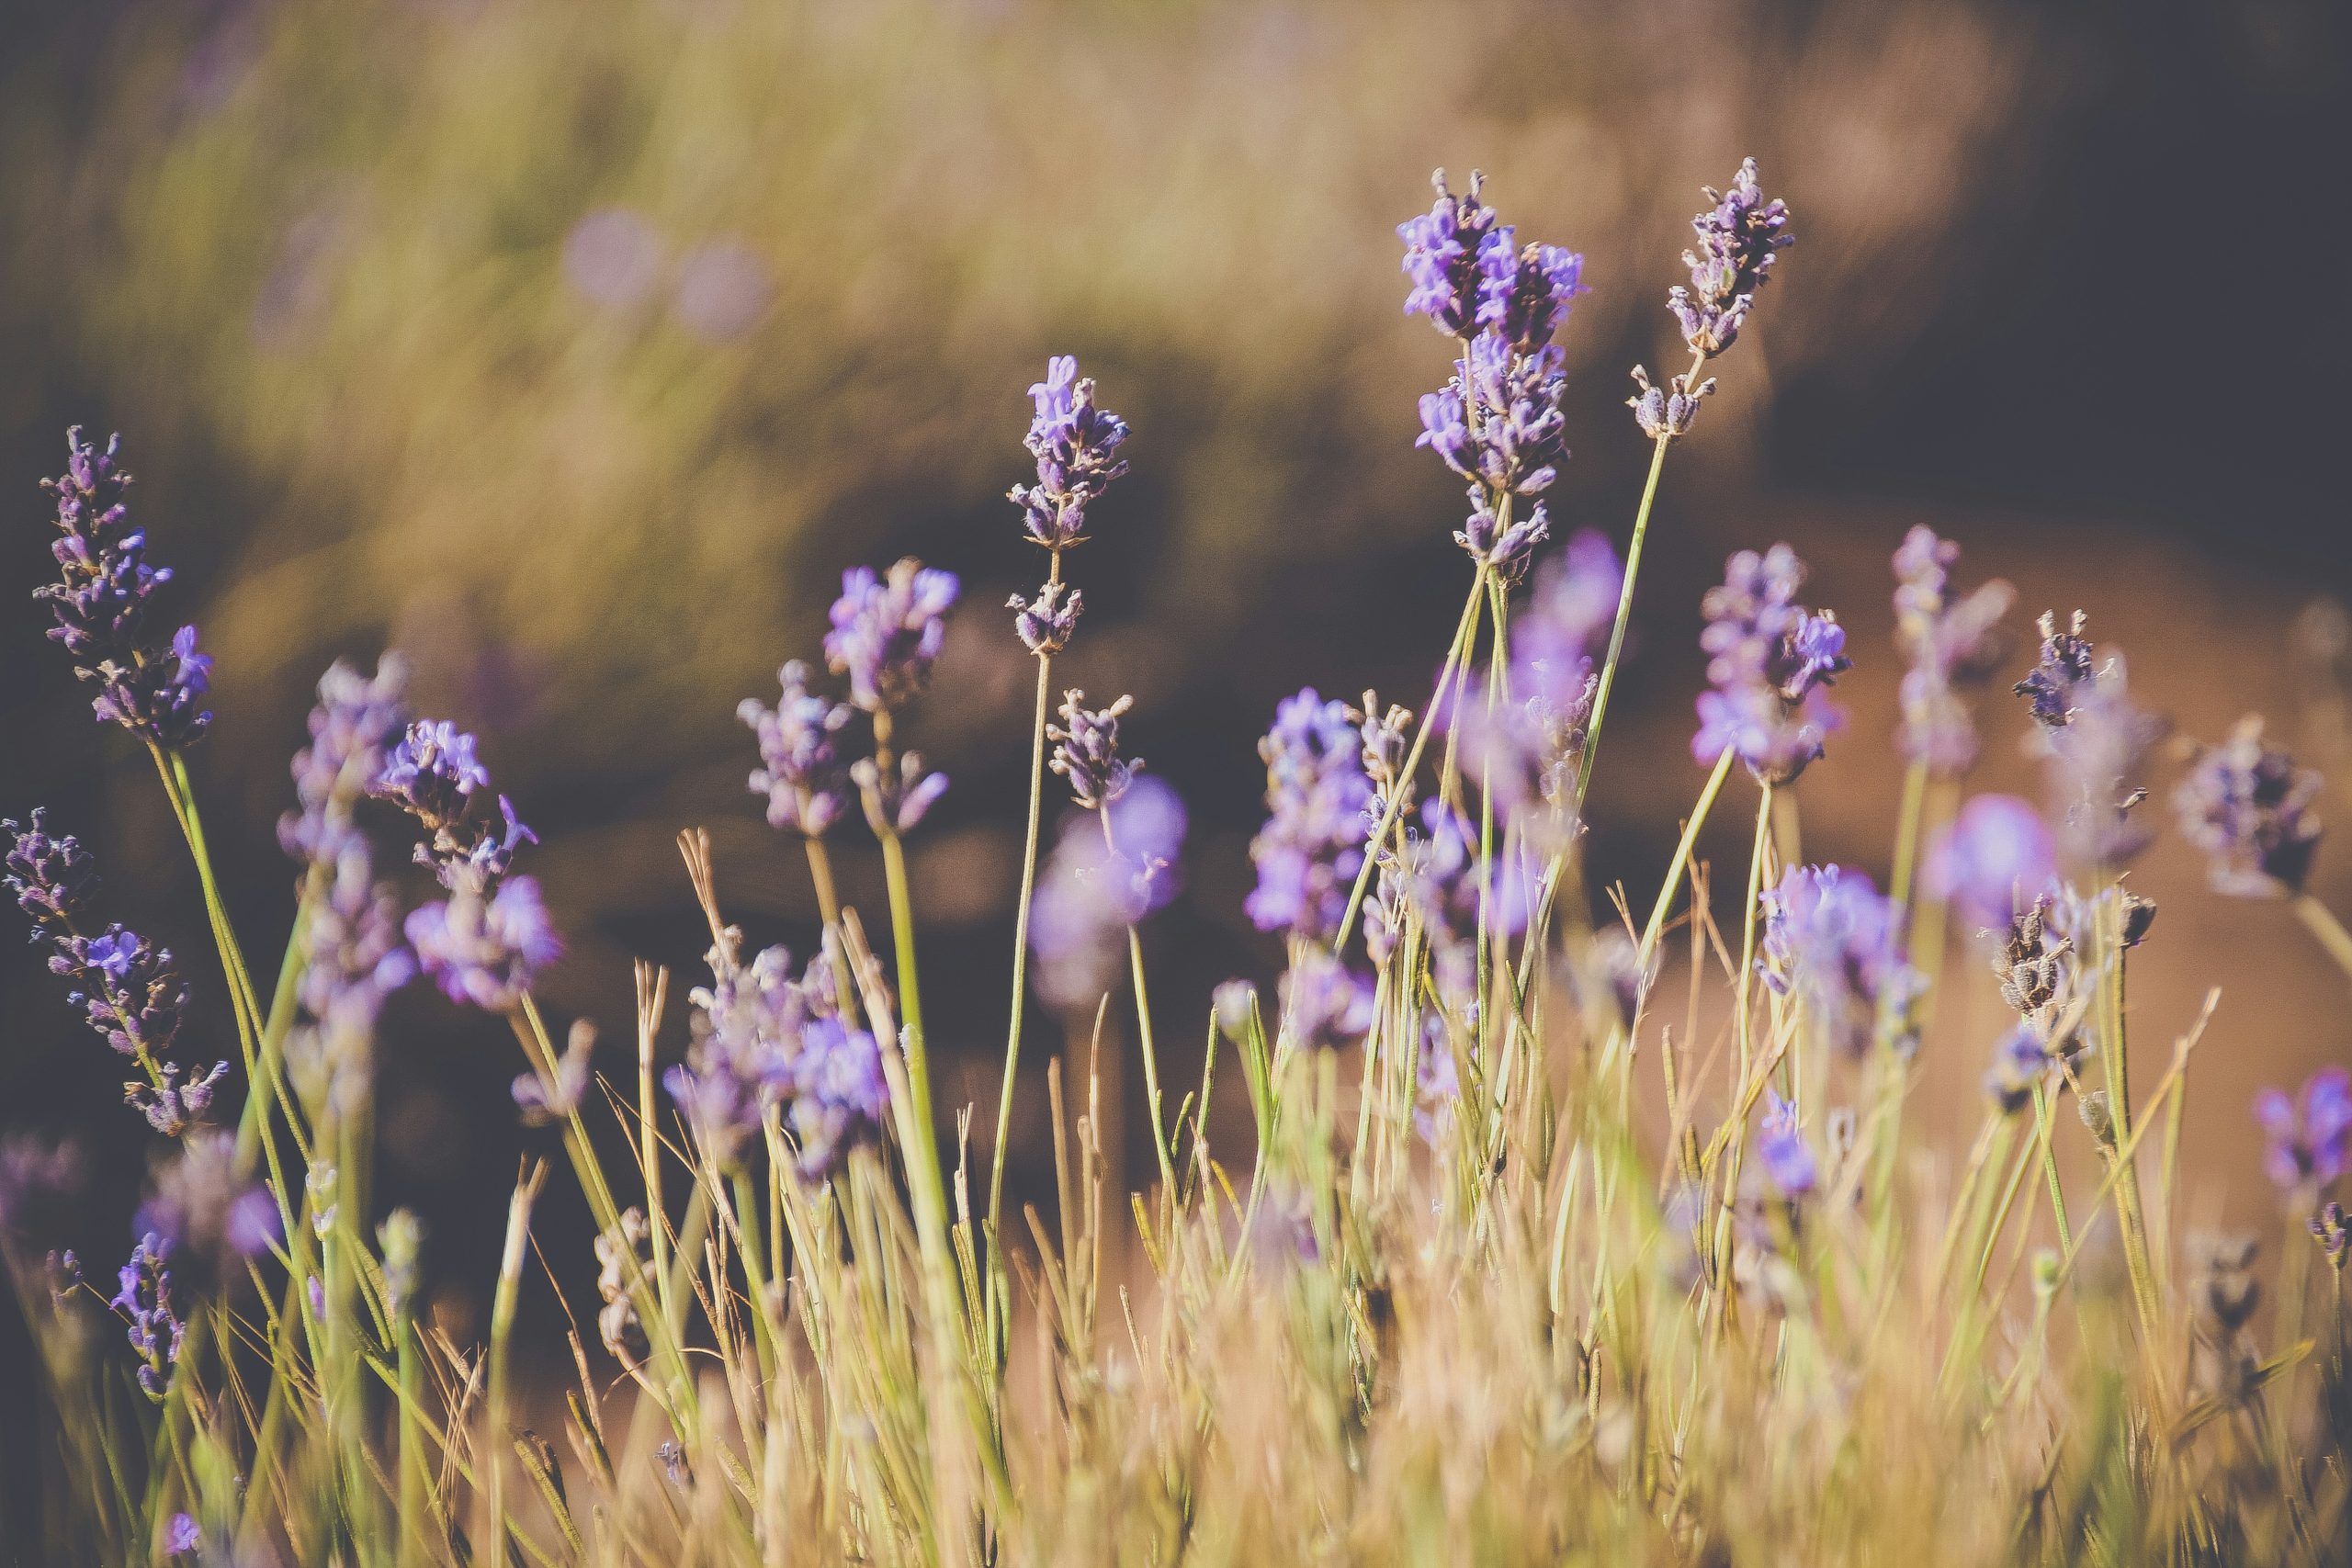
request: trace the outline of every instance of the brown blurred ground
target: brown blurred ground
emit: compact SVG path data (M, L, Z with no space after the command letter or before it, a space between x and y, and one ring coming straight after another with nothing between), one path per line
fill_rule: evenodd
M996 605L1037 570L1001 491L1021 474L1025 388L1050 352L1077 351L1136 430L1129 479L1072 566L1091 605L1069 682L1136 695L1136 745L1194 805L1189 891L1154 935L1170 1035L1227 974L1267 974L1273 955L1239 918L1260 773L1251 748L1277 697L1303 682L1418 700L1461 591L1454 487L1410 439L1445 347L1400 314L1393 224L1425 203L1429 167L1481 165L1521 230L1586 250L1594 288L1570 329L1575 453L1555 513L1624 538L1646 451L1620 405L1631 363L1672 358L1662 301L1697 192L1755 151L1802 233L1668 485L1595 811L1594 876L1646 898L1701 776L1687 756L1698 596L1729 548L1791 538L1854 634L1853 726L1803 788L1807 852L1883 872L1895 807L1886 557L1914 521L1960 538L1965 576L2010 577L2024 613L2081 604L2186 733L2211 736L2249 707L2340 774L2343 547L2329 204L2346 86L2342 17L2318 0L2182 9L2159 29L2132 11L1980 4L1022 4L388 0L346 7L18 6L0 110L8 247L0 263L0 581L11 604L45 571L39 492L69 420L127 431L143 514L216 658L220 724L197 765L254 947L283 935L288 875L270 840L311 682L335 653L411 652L424 705L483 730L487 759L548 840L537 863L574 951L548 985L551 1008L621 1021L632 954L694 971L702 943L670 839L691 823L714 830L723 897L758 940L806 941L814 919L797 853L760 823L735 704L813 646L839 569L910 550L966 574L967 604L914 737L956 780L917 853L933 1031L957 1061L948 1098L992 1103L1026 734L1026 667ZM2199 1066L2192 1168L2253 1203L2252 1089L2346 1055L2343 982L2281 910L2209 898L2189 853L2168 838L2138 875L2164 915L2133 979L2135 1038L2168 1041L2215 980L2229 988ZM0 618L0 811L46 801L100 844L123 918L155 925L209 980L193 892L146 774L83 705L29 604ZM413 998L387 1029L385 1191L426 1211L452 1274L473 1278L494 1219L472 1199L512 1168L511 1041ZM75 1125L105 1149L90 1227L106 1252L139 1168L103 1062L28 953L0 966L0 1122ZM1921 1093L1943 1119L1973 1115L1991 1010L1948 1010ZM1981 787L2035 793L2010 704L1993 699ZM2328 848L2314 888L2352 908L2352 857ZM1705 847L1729 864L1746 841L1734 809ZM847 892L870 905L879 872L853 853Z

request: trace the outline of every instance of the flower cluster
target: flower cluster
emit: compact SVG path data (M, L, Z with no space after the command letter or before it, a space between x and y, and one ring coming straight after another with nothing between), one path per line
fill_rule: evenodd
M730 929L710 955L714 983L691 994L696 1012L686 1061L665 1075L664 1085L712 1158L724 1167L738 1166L774 1107L783 1106L796 1144L800 1174L812 1184L827 1179L858 1141L879 1134L888 1094L877 1042L842 1016L832 964L821 954L797 975L785 947L769 947L743 964L736 953L737 933Z
M1132 705L1132 698L1124 694L1104 709L1091 710L1082 706L1083 691L1069 690L1059 710L1060 725L1049 725L1046 733L1054 745L1047 767L1067 779L1079 807L1098 811L1124 794L1145 765L1139 760L1123 760L1119 754L1119 719Z
M1268 768L1268 818L1250 848L1259 878L1245 908L1261 931L1284 930L1296 938L1328 941L1343 919L1351 885L1362 865L1372 784L1363 769L1357 720L1343 702L1325 700L1310 686L1280 704L1273 727L1260 743L1260 754Z
M2264 742L2262 719L2250 715L2239 722L2223 743L2201 749L2193 765L2177 786L2174 798L2182 834L2209 855L2211 884L2218 893L2252 897L2301 893L2314 857L2323 828L2312 808L2324 783L2318 772L2298 766L2290 755Z
M1798 1001L1813 1029L1849 1056L1860 1057L1878 1040L1905 1055L1917 1046L1918 1027L1912 1010L1926 983L1904 958L1902 913L1893 900L1879 894L1868 876L1850 867L1788 867L1777 887L1763 894L1762 976L1770 987Z
M0 885L36 923L32 937L38 941L43 930L62 933L70 931L77 917L85 910L99 881L96 859L74 836L50 834L45 808L35 807L28 828L9 819L0 819L0 829L9 836L9 849L0 860Z
M1036 957L1038 991L1058 1007L1081 1008L1093 1004L1114 983L1126 931L1172 898L1180 886L1174 871L1187 829L1187 813L1173 789L1154 776L1134 776L1098 817L1085 810L1068 816L1046 863L1033 908L1028 940Z
M750 773L750 789L767 797L767 821L774 828L797 831L812 840L822 838L847 810L849 777L837 751L835 736L849 721L853 709L813 692L810 683L813 671L804 660L787 661L779 671L780 696L773 709L747 697L738 707L738 716L755 734L763 765Z
M2007 795L1984 795L1970 798L1932 844L1922 871L1927 892L1956 908L1964 919L1979 929L2007 928L2018 909L2055 888L2055 844L2039 812L2027 801Z
M1792 243L1784 202L1762 197L1755 159L1745 159L1727 190L1702 187L1712 207L1691 220L1697 243L1683 258L1690 272L1690 286L1669 290L1668 306L1693 353L1703 358L1716 357L1734 344L1780 252Z
M2152 750L2169 729L2165 720L2137 706L2130 695L2123 660L2115 655L2098 661L2084 634L2085 617L2078 610L2063 633L2047 612L2038 620L2042 640L2041 659L2014 691L2028 699L2041 751L2049 761L2052 791L2064 814L2065 844L2080 861L2112 873L2126 864L2152 842L2155 829L2136 809L2147 796L2140 784Z
M141 1390L160 1404L181 1347L185 1328L174 1307L169 1257L172 1246L165 1238L149 1233L139 1240L131 1256L119 1272L119 1290L108 1304L127 1323L129 1343L141 1360L136 1378Z
M1912 528L1894 555L1896 642L1907 663L1899 692L1901 716L1895 739L1906 757L1941 777L1956 776L1974 762L1978 743L1975 727L1962 690L1989 680L2004 651L1999 625L2015 599L2015 591L2004 581L1988 581L1965 595L1954 596L1949 571L1960 550L1924 525Z
M133 479L119 466L119 435L99 452L74 427L67 432L69 457L65 473L42 484L56 498L58 536L51 547L61 571L60 581L35 590L35 597L50 604L55 623L49 634L74 659L78 674L100 686L92 706L99 719L118 723L164 750L182 749L202 737L212 716L201 706L209 688L209 659L198 650L196 627L181 626L161 649L146 637L154 594L174 574L146 563L144 532L131 523L125 494Z
M1843 721L1821 691L1849 667L1844 630L1828 612L1811 613L1796 601L1806 573L1803 563L1788 546L1780 543L1762 555L1744 550L1729 558L1724 585L1709 591L1702 604L1707 622L1700 642L1709 656L1710 688L1696 700L1700 723L1691 748L1702 763L1711 763L1728 748L1762 781L1778 784L1792 781L1825 750L1826 736Z
M1365 1038L1374 1021L1374 988L1371 983L1335 956L1317 948L1303 951L1282 977L1280 990L1283 1033L1295 1046L1341 1050Z
M2254 1116L2266 1136L2265 1169L2280 1191L2298 1203L2310 1203L2342 1174L2352 1158L2352 1075L2340 1067L2328 1067L2312 1074L2293 1100L2278 1089L2266 1089L2255 1101Z
M280 819L280 845L290 857L318 866L332 866L358 835L352 810L356 800L378 787L411 723L405 701L406 664L397 655L383 656L371 678L338 660L318 682L318 701L308 718L310 743L296 754L290 765L300 808ZM464 739L469 770L460 773L468 791L488 778L470 759L471 738ZM415 753L403 761L407 788L417 787Z
M1095 381L1080 376L1075 356L1052 356L1046 379L1029 389L1036 411L1023 445L1036 460L1037 483L1012 488L1008 498L1023 509L1024 524L1033 540L1057 550L1081 541L1087 507L1114 481L1127 473L1127 463L1113 456L1130 433L1123 419L1097 406Z
M881 713L902 706L922 692L944 641L944 617L958 597L959 581L952 572L928 569L910 558L899 560L883 575L863 566L844 571L842 592L831 607L824 648L830 669L849 678L853 705L869 713Z
M137 1213L134 1229L152 1237L160 1237L175 1256L198 1261L217 1278L241 1261L259 1257L280 1238L278 1212L268 1191L240 1170L234 1133L209 1128L184 1139L174 1156L158 1167L154 1190Z
M490 790L491 777L478 759L475 739L447 721L418 720L390 752L370 793L405 808L430 832L415 852L416 862L432 867L449 897L421 906L407 916L403 929L419 964L450 999L492 1011L509 1011L522 1003L537 972L560 958L562 949L534 877L512 873L514 857L524 842L537 843L537 835L518 820L509 799L498 796L496 821L472 807Z
M1759 1162L1782 1196L1793 1202L1812 1194L1819 1181L1816 1157L1802 1132L1795 1106L1770 1088L1759 1123L1757 1148Z
M1555 245L1517 243L1515 230L1478 200L1479 177L1474 175L1468 197L1451 194L1441 170L1433 177L1438 197L1430 212L1399 225L1406 272L1412 285L1404 309L1426 316L1465 346L1448 386L1419 400L1423 433L1419 440L1471 483L1468 519L1454 538L1474 558L1497 570L1514 571L1548 534L1548 520L1540 502L1516 521L1510 513L1515 498L1537 495L1550 487L1566 458L1563 353L1555 341L1583 286L1581 255Z

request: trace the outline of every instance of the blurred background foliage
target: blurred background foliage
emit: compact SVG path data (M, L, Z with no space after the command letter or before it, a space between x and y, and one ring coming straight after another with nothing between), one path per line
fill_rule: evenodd
M1623 537L1647 450L1621 405L1633 362L1680 363L1663 302L1699 192L1755 152L1801 234L1701 431L1673 464L1594 818L1595 886L1622 875L1643 899L1701 777L1687 755L1698 597L1729 548L1790 537L1855 633L1854 725L1804 786L1808 852L1883 870L1894 817L1887 553L1920 520L1964 542L1963 577L2010 576L2025 612L2079 604L2194 734L2257 707L2314 762L2343 771L2344 551L2335 265L2347 29L2326 0L2059 8L1992 0L348 0L337 5L83 3L13 6L0 82L0 809L49 802L105 854L121 917L162 929L207 983L204 931L151 777L87 713L23 593L47 571L40 493L68 422L124 431L143 519L215 658L219 726L197 762L250 945L276 952L289 877L270 839L311 684L331 657L407 651L422 706L485 731L485 757L547 839L537 864L572 944L550 1002L605 1020L618 1066L629 954L695 970L702 943L671 837L709 825L725 900L758 939L805 942L813 920L797 852L761 823L735 705L814 646L842 567L914 552L965 575L966 603L913 737L956 781L918 850L936 1046L961 1056L945 1098L992 1106L1026 740L1028 666L998 604L1041 569L1001 491L1023 472L1024 389L1050 353L1075 352L1135 430L1133 470L1071 563L1090 609L1066 672L1100 698L1132 690L1136 745L1194 805L1188 895L1157 932L1170 1032L1224 975L1271 967L1239 912L1261 774L1251 748L1277 697L1303 682L1420 702L1464 581L1455 485L1411 439L1447 352L1401 304L1393 225L1426 203L1430 167L1483 168L1508 220L1586 253L1593 288L1568 331L1575 452L1554 515ZM2248 1186L2243 1110L2254 1082L2346 1055L2341 984L2280 912L2207 899L2190 852L2168 842L2144 873L2170 942L2133 999L2158 1032L2185 1022L2210 979L2231 981L2200 1117L2212 1171ZM469 1207L522 1142L502 1088L520 1065L498 1031L413 997L388 1025L386 1186L466 1247L493 1219ZM0 960L0 1124L38 1119L121 1140L111 1072L28 953ZM1970 1106L1991 1026L1948 1013L1929 1094ZM2036 791L2000 703L1979 786ZM2352 856L2324 849L2315 889L2344 906ZM877 904L878 874L853 863L848 893Z

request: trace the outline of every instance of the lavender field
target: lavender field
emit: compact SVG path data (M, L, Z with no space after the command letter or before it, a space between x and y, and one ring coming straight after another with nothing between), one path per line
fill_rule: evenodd
M26 934L0 985L0 1562L197 1564L1503 1562L2332 1563L2352 1561L2352 880L2325 826L2352 740L2352 623L2325 529L2158 524L2216 473L2250 511L2291 513L2324 466L2285 457L2308 407L2188 448L2138 427L2177 388L2131 373L2148 285L2119 280L2100 336L1992 253L2046 224L2030 147L2094 146L2133 77L2075 74L2095 38L1986 6L1710 9L1703 18L1464 5L1465 45L1403 8L619 6L592 39L560 6L518 3L29 22L7 197L47 225L9 274L51 310L0 318L28 370L0 444L33 454L8 525L0 919ZM2118 349L2108 385L2027 362L1989 394L1960 369L2008 353L2010 302ZM2272 113L2327 100L2290 65L2295 11L2245 43Z

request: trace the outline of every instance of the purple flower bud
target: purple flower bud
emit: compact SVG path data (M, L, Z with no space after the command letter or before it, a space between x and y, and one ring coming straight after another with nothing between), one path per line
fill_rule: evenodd
M1437 198L1429 213L1409 219L1396 231L1404 247L1403 270L1412 284L1404 306L1405 314L1425 314L1441 332L1451 337L1467 336L1474 327L1483 277L1478 253L1496 225L1497 214L1478 200L1483 177L1474 170L1466 195L1457 197L1447 188L1442 169L1431 176Z
M99 880L95 858L74 836L49 834L45 808L35 807L28 827L21 828L12 819L0 819L0 830L8 836L9 849L0 860L0 885L37 923L62 933L85 909Z
M2265 1168L2276 1186L2296 1202L2306 1201L2340 1177L2352 1152L2352 1075L2340 1067L2328 1067L2312 1074L2293 1100L2277 1088L2264 1090L2255 1101L2254 1117L2267 1137Z
M920 753L910 750L899 755L895 772L883 769L874 759L859 759L849 771L859 790L866 818L877 836L911 832L947 789L949 781L944 773L926 773Z
M1984 795L1970 798L1930 848L1924 868L1923 886L1932 896L1951 905L1973 928L2007 929L2014 914L2056 887L2055 842L2039 813L2026 801L2006 795Z
M1768 1089L1757 1145L1759 1161L1781 1195L1792 1201L1809 1196L1816 1187L1818 1175L1815 1158L1799 1126L1795 1107L1772 1089Z
M1993 1063L1984 1077L1984 1089L2004 1114L2014 1115L2030 1102L2034 1089L2045 1081L2059 1061L2050 1051L2041 1029L2031 1021L2021 1020L1996 1043Z
M1068 779L1078 805L1092 811L1119 797L1142 770L1143 761L1124 760L1119 755L1119 718L1132 707L1132 696L1123 695L1103 710L1090 710L1082 707L1083 691L1070 689L1058 710L1062 723L1046 727L1046 735L1054 743L1047 767Z
M350 807L358 796L374 792L390 763L394 746L403 744L410 722L404 699L407 666L396 654L386 654L371 679L338 660L318 682L318 701L308 719L311 743L294 757L291 767L300 809L281 818L278 840L288 856L315 864L331 864L355 832ZM413 751L401 764L413 771L418 764ZM413 788L418 780L411 772L408 782Z
M134 1231L163 1238L174 1254L202 1260L219 1271L262 1254L279 1237L279 1213L266 1189L238 1174L234 1133L209 1128L192 1132L180 1143L176 1156L158 1168L155 1190L141 1208L134 1221Z
M911 558L899 560L884 577L865 567L844 572L842 592L830 611L831 628L823 642L831 671L850 676L853 704L872 714L895 709L920 694L944 643L945 615L959 593L958 580L950 572L923 569Z
M214 1097L214 1088L226 1072L229 1065L222 1060L204 1075L179 1081L185 1070L179 1063L167 1063L160 1068L161 1084L135 1081L125 1084L125 1102L142 1112L154 1131L170 1137L179 1137L206 1116Z
M738 716L756 733L763 766L750 773L750 789L767 797L767 819L773 828L797 831L810 839L820 839L847 809L848 772L839 760L834 737L847 723L854 710L815 694L810 687L811 668L803 661L792 660L779 670L780 697L773 710L748 697L738 706Z
M1082 541L1087 507L1112 483L1127 472L1127 463L1112 456L1130 433L1125 421L1095 405L1095 382L1080 377L1075 357L1058 356L1050 359L1046 379L1029 389L1036 409L1024 446L1036 459L1038 479L1035 486L1013 486L1008 498L1023 508L1025 527L1035 541L1058 550Z
M1083 604L1080 592L1058 581L1047 581L1034 600L1025 601L1017 593L1009 598L1007 607L1016 611L1016 632L1023 644L1033 654L1050 655L1062 651L1073 635Z
M414 722L387 757L381 772L371 784L371 793L407 810L429 829L439 830L455 826L465 816L471 795L489 787L490 774L478 760L476 739L447 721L421 720Z
M530 989L537 973L560 957L563 944L550 924L536 881L528 875L506 877L490 895L469 886L453 889L449 899L422 906L406 917L405 933L424 971L451 1000L494 1012L511 1012Z
M1030 935L1039 993L1059 1008L1091 1007L1115 983L1125 955L1125 931L1167 903L1179 889L1174 864L1181 854L1187 824L1185 809L1172 788L1154 776L1136 776L1107 807L1108 827L1091 813L1068 816L1045 866L1032 911Z
M1806 574L1803 563L1784 543L1761 555L1744 550L1729 558L1724 583L1706 594L1702 608L1708 621L1700 642L1710 656L1708 673L1713 688L1697 699L1701 726L1691 746L1696 759L1708 763L1730 747L1760 780L1785 784L1824 752L1826 736L1843 722L1820 691L1849 666L1843 630L1829 614L1809 612L1794 600Z
M168 1239L150 1233L139 1240L130 1258L119 1271L119 1292L108 1304L128 1325L128 1341L142 1361L136 1378L142 1391L160 1404L167 1385L170 1367L175 1363L185 1331L173 1307L171 1273L167 1262L172 1247Z
M1879 1039L1905 1054L1917 1043L1911 1010L1925 984L1904 956L1901 910L1878 893L1868 876L1849 867L1787 867L1778 887L1762 895L1764 919L1760 969L1769 987L1797 1000L1809 1027L1847 1055L1860 1057Z
M1516 250L1514 229L1503 224L1486 232L1476 251L1479 275L1476 325L1498 333L1521 353L1532 352L1549 344L1567 317L1573 299L1589 291L1581 280L1582 256L1560 246L1533 243Z
M2208 853L2211 884L2216 891L2245 897L2301 893L2323 831L2312 807L2324 782L2316 771L2299 767L2289 753L2264 744L2262 718L2250 715L2240 720L2223 744L2203 748L2174 793L2182 835Z
M1454 540L1474 558L1513 581L1531 555L1549 536L1549 520L1544 504L1539 501L1532 505L1522 518L1506 525L1487 502L1484 487L1473 486L1469 492L1471 510L1464 528L1455 532Z
M193 1516L186 1512L178 1512L173 1516L166 1528L164 1547L167 1555L175 1557L198 1552L202 1544L202 1532L199 1525Z
M93 699L93 710L100 720L115 722L167 750L183 749L203 737L213 716L200 706L209 690L209 658L198 650L198 630L193 625L180 627L164 653L139 651L127 665L110 659L80 672L101 682L100 694Z
M1711 378L1692 385L1692 377L1686 373L1671 377L1665 387L1654 386L1645 367L1637 366L1631 372L1638 391L1626 400L1644 434L1655 440L1678 438L1688 434L1694 424L1701 400L1715 392L1716 381Z
M1260 931L1287 930L1295 937L1322 942L1337 931L1370 832L1363 818L1373 792L1363 769L1355 719L1345 704L1323 699L1310 686L1280 705L1273 727L1258 748L1268 770L1268 819L1250 845L1259 880L1245 907Z
M85 1009L91 1026L120 1055L158 1059L171 1048L189 996L172 968L172 954L118 924L95 938L70 936L59 939L49 967L77 985L68 1001Z
M797 1152L796 1167L803 1181L818 1185L838 1171L854 1147L879 1144L888 1113L888 1089L879 1045L872 1033L849 1027L837 1013L811 1018L802 1029L789 1079L788 1124Z
M1976 728L1960 688L1987 680L2005 651L1999 624L2014 600L2014 590L2003 581L1989 581L1962 598L1952 598L1948 571L1960 550L1924 525L1912 528L1894 556L1896 641L1907 665L1900 690L1902 717L1896 741L1906 756L1941 776L1956 776L1973 762L1977 749Z
M2028 699L2038 724L2035 739L2048 764L2053 803L2063 815L2064 844L2080 862L2110 873L2124 866L2153 841L2155 828L2136 810L2147 795L2140 784L2154 748L2168 731L2167 721L2137 706L2129 694L2126 669L2120 655L2095 661L2090 645L2082 636L2086 618L2076 611L2066 633L2059 633L2052 614L2040 617L2043 653L2036 668L2014 689Z
M1767 281L1777 253L1792 243L1785 204L1761 197L1755 159L1745 160L1727 192L1703 186L1712 208L1692 219L1696 246L1683 254L1690 272L1690 287L1670 289L1669 307L1693 352L1709 358L1721 354L1735 342L1758 291Z

